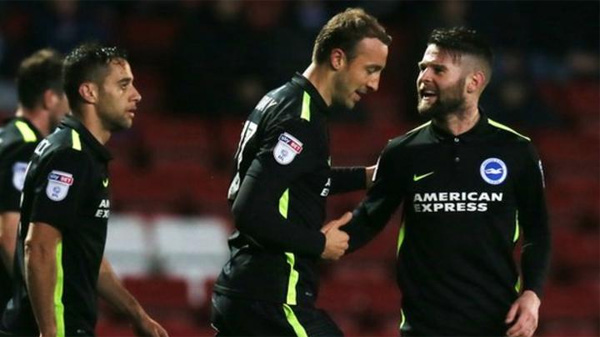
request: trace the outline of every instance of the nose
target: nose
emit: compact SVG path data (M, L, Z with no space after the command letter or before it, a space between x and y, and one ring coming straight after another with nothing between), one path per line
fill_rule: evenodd
M136 102L136 103L141 101L142 100L142 96L141 95L135 86L132 86L133 90L133 96L132 100Z
M378 90L379 83L380 79L380 75L379 74L371 78L367 83L367 87L369 91L374 92Z
M417 79L417 85L421 83L427 82L431 82L431 71L429 68L423 69L425 70L420 71L419 75Z

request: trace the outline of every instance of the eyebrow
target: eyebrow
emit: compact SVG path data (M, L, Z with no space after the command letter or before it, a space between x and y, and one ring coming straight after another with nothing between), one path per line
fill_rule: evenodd
M446 70L447 68L445 65L433 62L426 62L422 61L417 63L418 67L420 68L423 66L428 67L426 66L431 66L439 68L443 70Z
M121 79L117 82L120 84L127 84L132 82L133 80L133 78L131 77L126 77Z

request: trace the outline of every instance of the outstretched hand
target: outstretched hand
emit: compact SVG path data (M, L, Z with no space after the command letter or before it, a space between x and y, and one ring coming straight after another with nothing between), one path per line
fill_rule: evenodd
M331 229L336 228L336 229L341 227L348 223L352 218L352 213L350 212L346 212L339 218L335 220L333 220L324 225L321 229L322 234L327 234Z
M505 323L511 325L506 334L509 337L531 337L537 328L539 315L539 307L541 302L536 293L530 290L526 290L512 305L506 317Z
M144 315L143 317L133 324L134 326L134 331L136 336L145 337L168 337L168 334L164 328L158 323L148 316Z
M352 218L352 213L346 212L343 216L326 224L320 231L325 235L326 241L324 250L321 255L322 259L337 260L343 255L349 246L349 238L348 234L338 229L349 222Z

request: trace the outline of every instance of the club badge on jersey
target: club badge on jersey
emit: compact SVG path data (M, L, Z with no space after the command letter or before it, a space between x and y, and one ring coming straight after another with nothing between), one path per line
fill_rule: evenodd
M286 132L279 136L278 141L273 151L273 155L275 159L279 164L286 165L290 164L294 160L295 156L301 153L303 149L303 143L288 133Z
M72 174L55 170L54 170L49 173L48 178L48 184L46 189L46 193L49 199L56 201L60 201L64 199L67 195L70 187L74 181Z
M498 185L505 181L508 171L506 164L501 160L497 158L488 158L481 163L480 169L480 173L483 180L490 184L494 185Z
M22 191L25 179L28 164L25 162L16 162L13 166L13 175L12 179L13 185L18 191Z

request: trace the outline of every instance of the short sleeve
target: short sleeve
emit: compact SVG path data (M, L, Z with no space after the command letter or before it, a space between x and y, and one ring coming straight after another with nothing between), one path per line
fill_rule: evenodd
M71 149L64 149L51 156L46 163L41 162L37 173L32 178L33 182L26 181L26 185L33 183L33 188L27 188L27 191L32 191L32 201L30 222L44 222L61 230L74 225L80 203L85 197L85 187L89 174L90 162L82 152Z
M20 208L20 202L21 192L23 188L27 166L35 147L35 143L22 143L17 145L12 149L8 149L9 156L5 158L0 166L0 212L14 211L17 212Z

